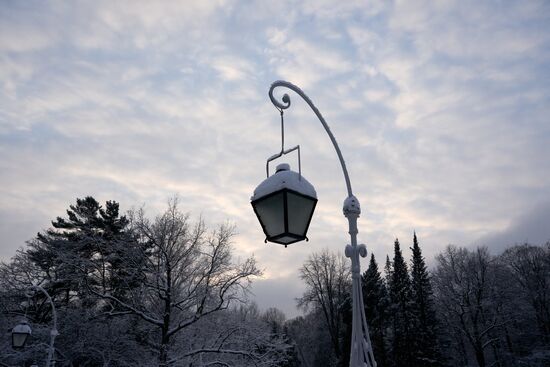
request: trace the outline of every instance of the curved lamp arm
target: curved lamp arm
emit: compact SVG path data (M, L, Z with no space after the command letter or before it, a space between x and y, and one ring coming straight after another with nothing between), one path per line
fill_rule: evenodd
M33 285L29 288L42 292L44 294L50 304L52 309L53 325L53 329L57 331L57 316L55 307L53 301L48 293L45 289L38 285Z
M291 104L289 94L284 94L282 98L282 103L276 100L273 95L274 89L278 87L285 87L292 90L302 98L310 107L319 119L326 131L335 149L341 164L347 188L348 196L349 197L353 196L352 189L346 165L339 147L336 140L324 118L306 94L298 87L290 82L280 80L272 83L272 84L269 90L269 96L272 103L277 107L282 110L289 108Z

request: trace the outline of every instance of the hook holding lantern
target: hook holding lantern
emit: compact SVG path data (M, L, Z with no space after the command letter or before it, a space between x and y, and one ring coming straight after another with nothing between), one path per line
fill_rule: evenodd
M289 97L285 94L288 103L287 107L278 107L276 104L276 108L280 111L281 121L281 149L279 153L273 155L267 159L266 166L266 176L269 177L269 164L270 162L296 150L298 154L298 167L299 179L301 180L302 177L301 172L301 162L300 147L301 146L297 145L289 149L285 150L284 145L284 108L288 108L290 101ZM282 100L285 100L284 96Z

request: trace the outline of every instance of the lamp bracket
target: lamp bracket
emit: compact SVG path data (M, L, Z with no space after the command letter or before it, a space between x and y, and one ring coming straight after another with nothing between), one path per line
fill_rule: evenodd
M282 156L297 150L298 154L298 160L299 178L301 181L301 165L300 146L298 145L292 148L285 150L284 145L284 109L289 107L291 101L286 93L282 100L288 100L288 106L286 107L281 107L275 106L280 111L281 121L281 149L279 153L273 155L267 159L266 166L266 176L269 177L269 163L274 160Z
M301 165L300 146L298 145L294 147L286 150L281 150L281 152L273 155L267 159L266 164L266 174L268 178L269 176L269 163L274 160L277 159L282 156L297 150L298 156L298 168L299 178L301 181Z

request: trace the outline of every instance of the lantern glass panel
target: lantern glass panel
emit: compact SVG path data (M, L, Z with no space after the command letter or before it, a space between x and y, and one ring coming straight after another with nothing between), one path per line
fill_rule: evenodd
M29 334L25 333L12 333L12 346L15 348L22 348L25 344L27 338Z
M278 235L285 232L284 219L284 192L280 192L264 199L261 199L254 204L257 214L269 237Z
M289 192L287 194L288 220L288 232L301 236L305 236L316 202L314 199L309 198Z

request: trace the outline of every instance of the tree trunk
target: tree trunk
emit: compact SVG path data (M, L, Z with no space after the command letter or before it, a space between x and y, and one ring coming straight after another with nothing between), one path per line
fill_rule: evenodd
M167 366L167 359L168 355L167 350L167 344L162 344L160 348L159 363L159 367L163 367Z
M465 366L466 366L469 364L468 355L466 348L466 346L462 336L459 334L458 333L457 338L459 343L461 355L462 364Z
M166 268L166 288L164 291L164 295L160 297L164 302L164 307L163 324L161 330L161 342L159 360L159 366L167 366L168 357L169 341L170 337L169 333L171 320L171 299L172 272L171 259L167 257L164 260Z
M475 350L476 361L477 361L479 367L485 367L486 365L486 363L483 348L481 345L476 345Z
M159 367L163 367L168 366L168 352L169 346L168 325L165 324L162 328L162 333L160 349L159 360ZM166 318L165 321L166 323Z

